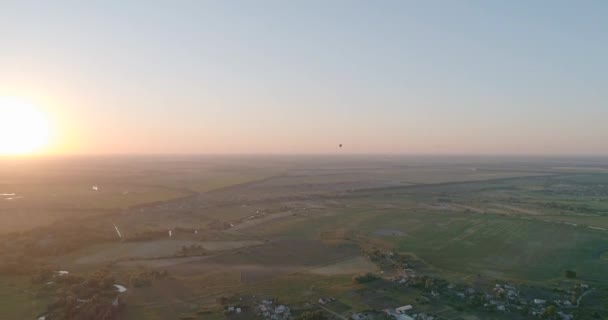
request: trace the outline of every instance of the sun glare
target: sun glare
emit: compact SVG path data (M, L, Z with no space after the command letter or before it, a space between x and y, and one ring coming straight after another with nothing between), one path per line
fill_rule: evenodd
M13 97L0 97L0 155L16 155L33 153L41 150L50 141L50 128L49 123L44 113L38 108L29 102Z

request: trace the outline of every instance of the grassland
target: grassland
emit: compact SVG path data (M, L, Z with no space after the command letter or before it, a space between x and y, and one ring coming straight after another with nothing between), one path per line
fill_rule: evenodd
M26 277L0 277L0 313L3 319L33 319L37 316L43 313L49 300L41 297L36 297L33 291L28 290L29 284L29 279Z
M570 269L577 270L582 279L589 281L595 280L605 283L608 279L602 270L608 267L605 261L598 260L598 254L607 248L608 235L580 228L512 217L501 217L490 215L474 218L458 215L428 217L428 213L414 213L408 218L395 214L386 215L381 220L367 221L367 227L377 226L381 227L386 226L384 219L393 221L390 226L398 225L408 231L408 236L391 240L399 251L414 253L432 265L440 268L465 274L475 274L479 273L496 278L514 278L518 280L543 281L562 277L564 270Z
M209 252L237 249L262 244L262 242L254 240L230 241L205 241L183 240L168 240L157 240L141 242L119 242L96 245L88 247L70 254L70 256L61 257L62 261L69 260L73 260L75 264L98 265L115 261L145 259L150 259L166 257L170 257L178 255L182 247L196 245Z
M343 275L362 274L370 272L377 272L378 267L367 259L363 257L357 256L359 257L352 258L324 266L318 267L310 270L307 272L314 274L330 276L335 275Z
M102 267L109 268L116 279L124 283L143 270L166 270L171 276L142 288L131 285L124 297L127 304L126 319L161 319L192 316L203 319L226 319L217 300L223 297L250 295L280 299L284 303L300 306L328 295L338 300L331 308L341 314L413 303L421 310L439 312L446 319L468 316L484 319L507 319L503 316L454 309L445 302L420 303L420 291L403 289L385 281L367 285L353 282L354 275L369 272L392 274L389 269L369 259L369 252L378 251L408 254L417 259L416 271L472 287L475 282L509 281L543 288L565 281L581 281L601 290L608 285L608 198L608 173L566 169L571 165L478 162L402 164L402 160L332 159L287 158L269 159L140 159L109 162L97 160L80 168L83 174L66 174L67 165L47 165L45 173L15 170L0 182L0 192L30 194L20 202L5 201L0 206L4 219L14 221L16 216L23 215L22 233L5 240L3 253L14 259L14 252L37 252L31 261L83 274ZM1 282L6 305L33 305L31 313L24 308L13 308L7 319L36 316L51 297L44 295L39 299L23 293L33 289L25 278L10 285ZM183 246L200 246L200 255L179 256ZM35 183L37 174L59 186L45 191L42 183ZM576 271L576 280L564 279L564 270ZM66 243L72 244L67 252L50 250ZM31 219L42 210L48 213L48 219ZM118 239L113 225L118 225L124 238ZM45 196L55 191L59 200ZM94 184L100 187L96 192L89 187ZM168 229L176 233L169 239ZM58 254L41 255L46 251Z
M149 204L189 197L202 193L264 179L282 172L282 167L263 168L260 164L248 165L233 161L221 161L210 159L203 161L188 161L178 158L162 158L155 161L147 158L120 157L116 158L75 157L62 159L51 158L16 162L5 159L0 161L0 212L7 212L0 216L0 233L25 230L46 225L58 220L89 215L99 215Z

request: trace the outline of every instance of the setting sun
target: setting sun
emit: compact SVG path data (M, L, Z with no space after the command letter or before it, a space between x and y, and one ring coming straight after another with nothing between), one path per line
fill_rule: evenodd
M50 139L50 128L49 123L44 113L34 105L22 99L11 97L0 97L0 154L11 155L32 153L38 151L48 143Z

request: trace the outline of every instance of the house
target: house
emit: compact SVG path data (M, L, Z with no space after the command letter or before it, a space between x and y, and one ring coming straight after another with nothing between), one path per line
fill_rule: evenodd
M280 314L286 311L286 307L283 305L279 305L279 306L275 308L275 313Z
M354 320L364 320L368 318L364 315L366 314L360 313L356 313L351 316L351 319Z
M545 304L546 302L545 300L539 299L535 299L533 300L535 304Z
M413 307L410 305L406 305L395 309L396 312L402 314L406 312L407 311L411 310Z
M508 290L507 293L507 297L511 299L515 299L518 296L515 290Z
M515 291L516 289L517 288L511 285L504 285L504 288L508 290L512 290Z
M497 287L493 289L495 296L503 296L507 293L506 292L503 288Z
M397 315L392 315L396 318L394 319L401 320L413 320L415 319L410 316L403 314L399 314Z
M320 298L318 301L319 304L324 305L331 302L335 300L335 299L330 297L328 298Z

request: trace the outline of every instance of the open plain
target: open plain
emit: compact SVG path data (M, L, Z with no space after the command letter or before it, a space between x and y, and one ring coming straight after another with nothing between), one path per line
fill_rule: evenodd
M608 258L608 162L604 159L540 159L450 158L334 156L298 157L244 157L74 158L16 165L7 162L0 183L0 212L2 239L0 247L0 294L6 319L62 318L64 310L56 306L67 290L84 306L97 293L65 288L76 283L93 285L89 278L100 274L128 290L114 294L123 306L120 319L264 319L258 305L265 299L289 307L293 318L319 309L327 318L364 317L382 319L384 311L404 305L413 305L411 315L423 314L439 319L536 319L536 312L552 303L559 312L580 319L607 316ZM496 294L497 287L518 296ZM538 306L533 299L551 301ZM48 180L46 189L35 181Z

